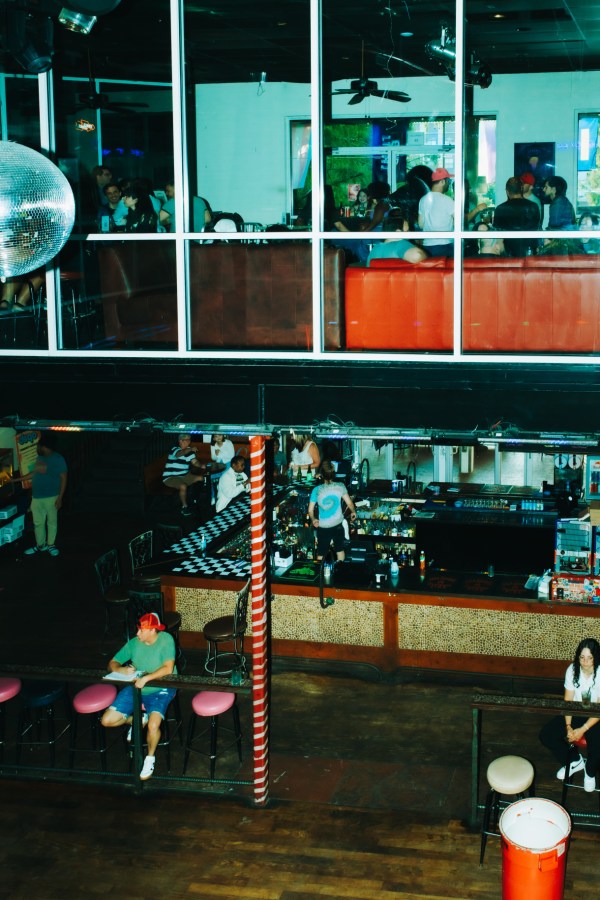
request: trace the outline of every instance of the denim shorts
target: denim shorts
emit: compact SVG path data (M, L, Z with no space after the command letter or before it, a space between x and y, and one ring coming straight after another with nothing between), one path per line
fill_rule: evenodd
M142 692L142 704L148 715L156 711L164 720L167 708L177 691L171 688L163 688L148 693ZM127 718L133 714L134 704L134 691L132 685L126 685L119 693L110 708L119 712Z

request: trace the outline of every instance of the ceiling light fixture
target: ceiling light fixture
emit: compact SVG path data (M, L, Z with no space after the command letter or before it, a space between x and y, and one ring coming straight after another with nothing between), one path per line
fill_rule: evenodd
M58 18L59 23L64 26L67 30L77 33L87 35L90 33L97 20L97 17L88 15L63 8L60 12Z
M441 35L440 40L432 40L425 44L425 52L432 58L440 61L445 65L449 80L455 80L456 74L456 43L454 35L448 25L443 24L441 28ZM465 67L465 84L479 86L483 88L489 87L492 82L492 75L488 67L477 59L476 55L472 52L468 63Z
M58 20L67 30L81 34L88 35L94 26L98 17L111 12L120 4L121 0L71 0L68 6L62 8L58 16Z

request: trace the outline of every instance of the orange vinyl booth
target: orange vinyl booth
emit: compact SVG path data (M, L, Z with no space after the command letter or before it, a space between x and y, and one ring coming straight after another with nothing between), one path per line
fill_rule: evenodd
M375 259L369 268L349 267L346 271L346 350L364 350L368 349L425 351L432 350L451 351L453 346L453 263L445 258L436 258L417 264L406 263L402 260Z
M511 260L484 260L474 259L465 261L463 292L463 348L467 351L541 352L560 353L598 353L600 349L600 257L593 255L571 256L535 256ZM513 263L511 268L503 263Z
M586 255L573 257L477 258L464 260L463 289L463 350L467 352L596 353L600 352L600 256ZM346 273L346 349L363 350L452 351L453 309L453 261L441 258L413 265L401 261L377 260L372 268L349 268Z

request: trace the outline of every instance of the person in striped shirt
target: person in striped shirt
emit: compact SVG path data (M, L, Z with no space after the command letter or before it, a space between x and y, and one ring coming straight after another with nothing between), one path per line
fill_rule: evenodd
M172 448L168 456L163 475L163 483L168 487L178 490L183 516L192 515L187 503L187 492L189 486L199 481L203 481L205 476L196 465L196 453L191 444L191 434L181 434L178 439L178 446Z

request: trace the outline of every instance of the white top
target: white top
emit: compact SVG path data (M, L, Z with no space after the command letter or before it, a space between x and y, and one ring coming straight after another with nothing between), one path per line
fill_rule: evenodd
M445 194L435 191L431 191L422 197L419 203L419 216L423 216L423 231L452 231L454 227L454 201ZM438 245L451 243L450 239L434 238L423 239L424 246Z
M310 452L310 447L315 443L312 441L308 441L301 450L294 448L291 454L291 462L294 467L315 465Z
M221 445L211 444L211 459L216 462L219 462L225 465L231 461L235 454L234 444L229 439L225 439Z
M233 498L237 496L245 490L248 479L244 472L237 473L233 468L228 468L221 476L218 483L218 491L216 505L216 511L217 513L224 509Z
M582 698L582 692L591 690L591 702L595 703L600 702L600 678L596 680L594 675L586 676L580 669L579 682L579 686L575 685L573 679L573 663L566 669L564 686L565 690L574 691L573 702L581 702Z

